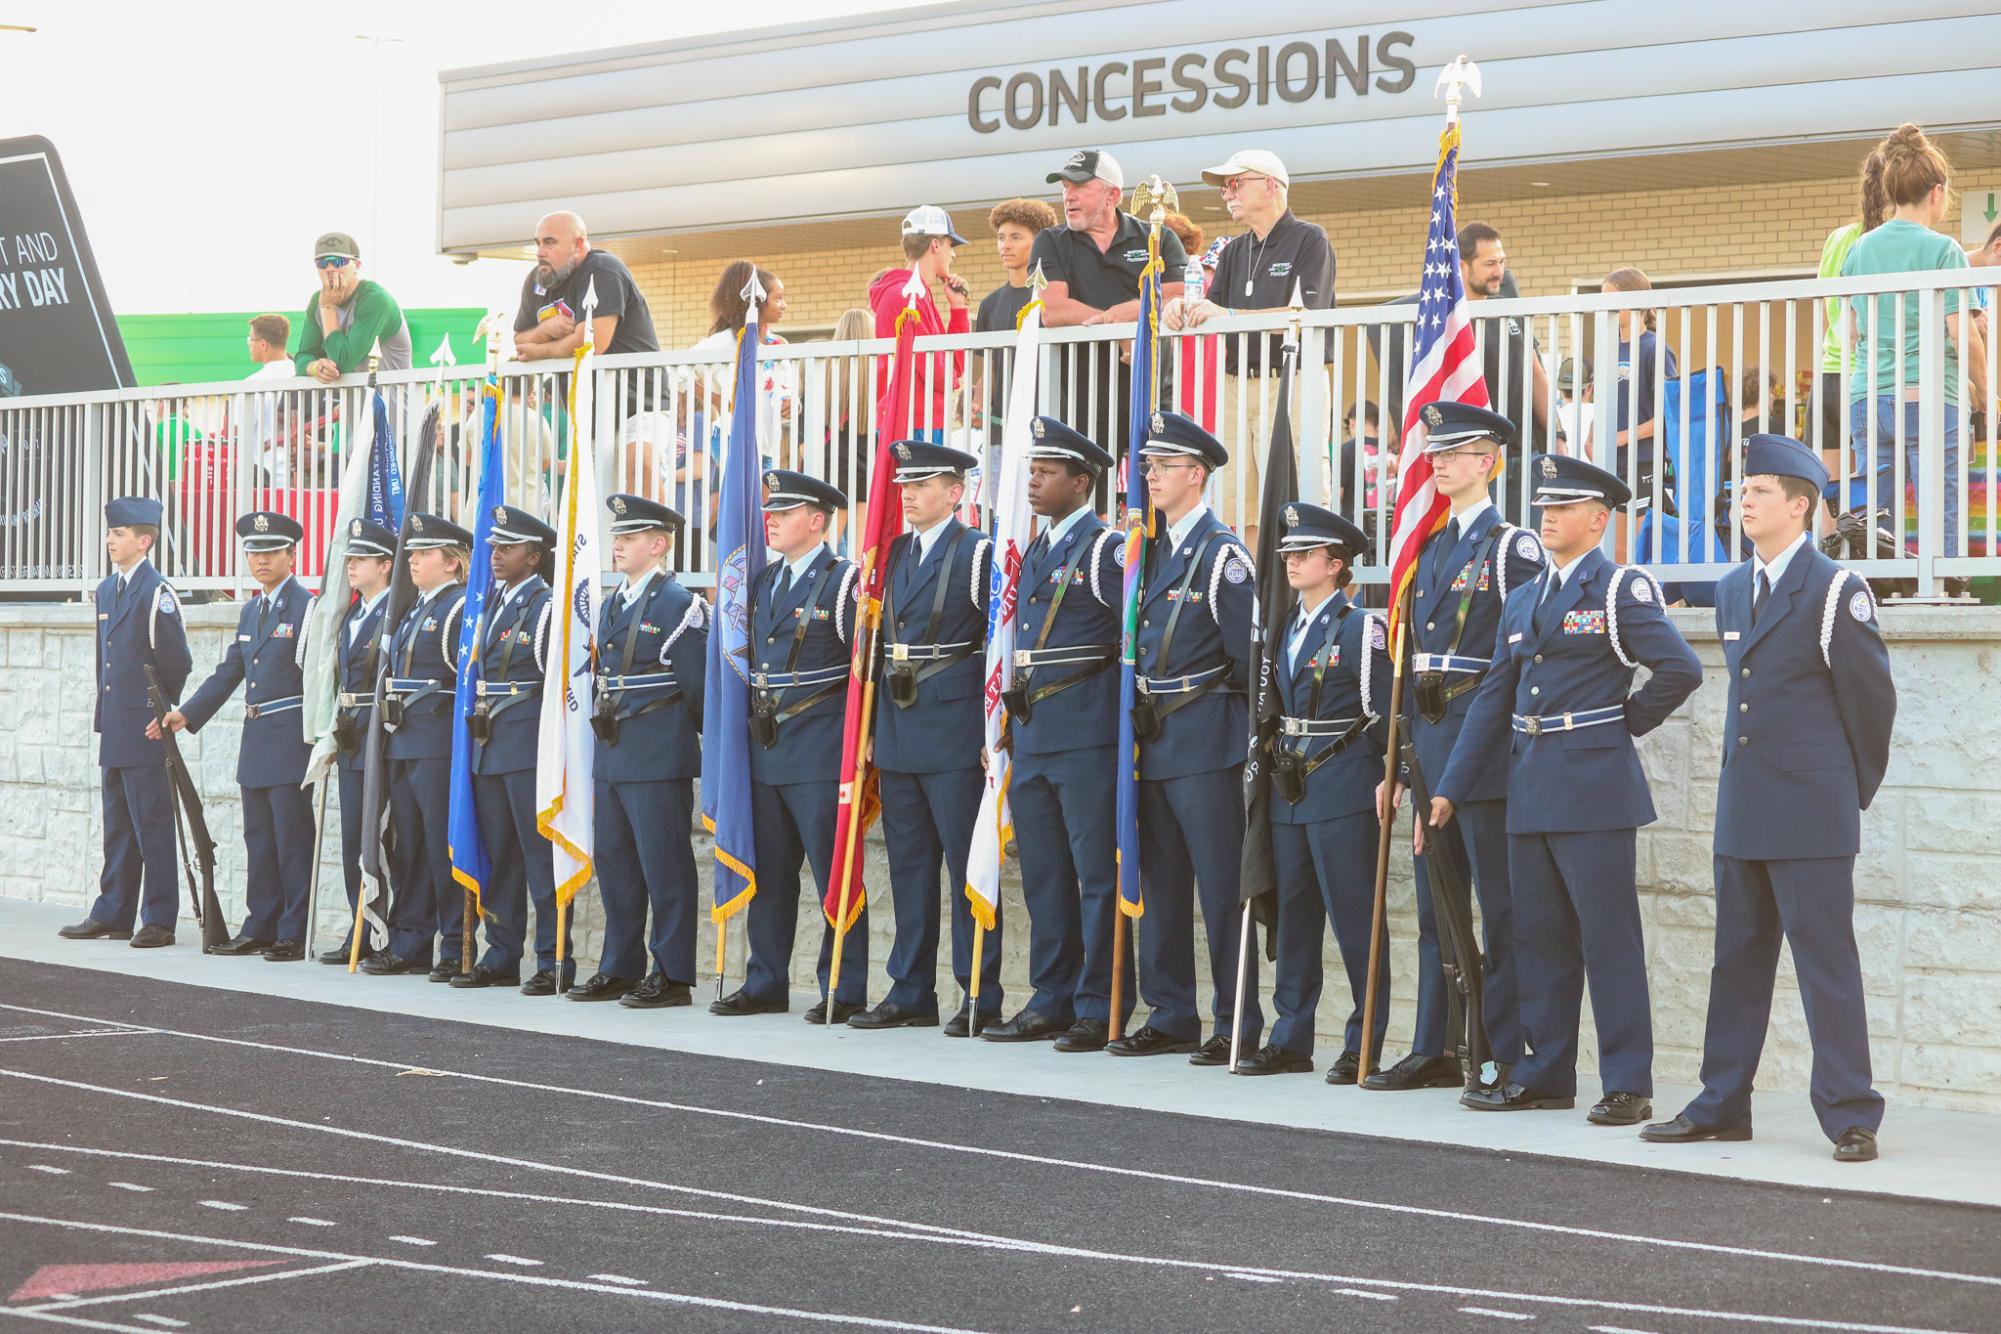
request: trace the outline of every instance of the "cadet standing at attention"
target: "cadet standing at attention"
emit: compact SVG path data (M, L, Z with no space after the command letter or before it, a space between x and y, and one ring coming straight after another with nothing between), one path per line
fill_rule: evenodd
M936 1026L939 1018L936 975L941 916L939 874L944 869L951 921L953 970L963 998L944 1035L963 1038L997 1020L1002 999L1000 920L983 944L979 1015L968 1014L974 922L965 892L967 859L984 788L982 683L992 542L953 516L964 494L966 474L980 463L971 453L917 440L892 444L905 521L912 527L891 543L884 611L879 693L875 715L874 760L880 780L881 818L895 910L895 940L887 966L892 986L883 1002L848 1019L854 1029Z
M183 706L164 715L168 728L198 733L242 683L245 693L245 719L240 736L237 769L247 854L246 915L239 934L211 950L224 955L262 954L270 962L303 960L311 924L306 920L313 860L318 855L312 796L301 786L312 751L303 736L301 714L305 633L314 598L292 577L301 524L284 514L261 511L243 515L235 525L248 565L261 590L243 605L236 630L212 674ZM159 736L158 722L148 726L148 736Z
M93 598L96 613L94 730L98 733L104 830L104 858L99 894L84 921L59 928L65 939L128 939L134 949L173 945L178 906L175 815L162 742L147 737L155 715L149 701L144 668L153 667L166 701L176 700L193 667L178 601L148 557L159 539L163 510L157 499L125 497L106 504L106 552L114 571L98 584Z
M1733 567L1718 583L1716 613L1729 684L1714 840L1717 931L1700 1095L1671 1121L1647 1126L1641 1138L1665 1143L1751 1139L1751 1091L1765 1038L1781 938L1790 946L1812 1045L1811 1103L1839 1162L1873 1161L1885 1102L1873 1085L1863 984L1853 929L1853 869L1860 842L1860 812L1868 807L1885 775L1897 700L1887 652L1865 580L1832 562L1811 544L1813 514L1829 478L1817 454L1787 437L1760 434L1747 441L1739 509L1741 532L1755 545L1754 559Z
M663 563L686 521L674 509L634 494L610 496L612 562L622 585L602 599L597 636L597 674L592 724L597 740L594 757L596 874L606 916L599 971L567 995L574 1000L618 999L627 1008L690 1006L696 973L696 938L699 885L692 847L694 781L699 773L709 603L677 582Z
M850 643L855 621L856 565L833 554L825 541L836 512L846 507L846 495L829 484L796 471L773 469L765 474L766 541L777 552L751 593L752 779L759 888L748 908L749 959L744 987L711 1005L711 1012L728 1017L789 1010L790 958L798 922L801 859L810 863L823 900L832 880L845 705L851 670ZM843 972L830 998L813 1003L804 1016L808 1023L843 1023L866 1005L868 931L866 907L853 925L843 953ZM823 928L817 976L823 996L827 991L834 934Z
M339 692L334 728L338 751L338 773L344 881L351 912L356 911L362 889L363 805L365 752L373 711L373 697L383 646L387 642L386 603L391 583L396 537L387 527L357 517L350 522L345 575L352 598L339 627L337 649ZM317 956L321 964L340 965L349 962L353 929L352 920L338 944ZM361 951L364 959L374 954L373 945L364 938Z
M1632 499L1621 479L1581 460L1544 454L1531 465L1549 570L1508 596L1492 651L1492 667L1468 715L1432 804L1427 833L1444 825L1495 768L1508 764L1508 833L1522 1023L1533 1049L1503 1082L1464 1091L1460 1101L1473 1110L1504 1111L1574 1107L1581 999L1588 976L1599 1043L1603 1096L1588 1113L1592 1124L1632 1125L1651 1116L1653 1038L1636 883L1636 830L1656 816L1633 739L1658 727L1702 682L1698 658L1665 616L1658 587L1644 570L1616 565L1599 550L1612 513ZM1633 672L1644 664L1651 674L1643 688L1632 692Z

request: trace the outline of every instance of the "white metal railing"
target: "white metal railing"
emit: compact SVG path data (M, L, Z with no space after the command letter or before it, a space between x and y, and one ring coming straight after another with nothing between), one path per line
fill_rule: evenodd
M1496 493L1509 519L1532 524L1523 489L1531 457L1555 447L1620 471L1639 498L1611 540L1617 551L1696 591L1742 557L1721 492L1741 480L1741 438L1774 426L1818 449L1848 492L1818 516L1822 532L1833 529L1833 510L1854 508L1890 537L1854 553L1853 568L1931 596L1945 580L2001 574L1996 342L1986 325L1993 291L1969 271L1487 301L1471 306L1496 406L1523 427ZM342 454L372 438L361 376L327 385L308 380L249 381L0 400L0 594L78 596L104 575L101 504L122 494L158 496L167 510L157 563L185 590L248 587L232 524L240 513L267 507L295 514L308 528L302 572L317 576L333 517ZM1376 535L1390 531L1403 360L1415 306L1389 304L1304 315L1293 414L1301 493L1335 506ZM730 362L689 351L598 358L600 486L664 498L690 520L676 562L692 584L712 582L711 481L729 425ZM767 461L828 478L850 495L854 519L865 499L889 339L771 345L761 352L759 445ZM1263 456L1279 378L1244 369L1276 365L1286 318L1234 316L1162 338L1162 403L1209 424L1233 453L1213 492L1222 518L1242 530L1258 519L1245 456ZM1010 333L918 339L925 374L911 392L914 427L993 460L1016 337ZM474 495L481 367L381 374L407 478L425 409L442 406L432 484L412 505L462 518ZM1075 424L1123 458L1127 447L1126 325L1046 330L1039 369L1040 408ZM569 450L561 365L503 365L503 435L509 502L549 514ZM1565 399L1555 373L1571 357L1592 362L1596 394ZM1823 338L1833 329L1840 368L1822 377ZM1380 560L1357 573L1365 586L1387 578ZM1115 477L1100 487L1100 509L1111 506ZM1651 319L1654 357L1637 331ZM1382 427L1365 429L1371 403Z

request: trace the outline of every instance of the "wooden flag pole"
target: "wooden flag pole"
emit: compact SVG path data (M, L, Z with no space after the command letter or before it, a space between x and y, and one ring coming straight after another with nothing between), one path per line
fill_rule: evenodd
M1247 899L1243 905L1231 1031L1229 1072L1236 1074L1241 1050L1241 1020L1245 999L1247 964L1254 932L1252 901Z
M1386 799L1394 793L1397 778L1402 697L1405 677L1403 646L1411 608L1410 586L1406 587L1397 610L1397 630L1392 646L1393 677L1390 695L1384 781L1385 799L1382 805L1374 884L1370 949L1362 1022L1362 1036L1357 1079L1358 1088L1370 1074L1375 1053L1374 1022L1378 1001L1380 971L1385 944L1386 892L1392 833L1395 823L1395 806ZM1425 813L1414 811L1414 818L1422 820Z
M974 936L968 985L968 1037L979 1036L979 998L986 930L976 917L974 923Z
M840 889L828 979L824 999L826 1024L830 1030L834 1027L835 1001L842 962L848 912L852 899L854 859L860 834L863 789L867 767L867 738L871 735L876 689L875 673L870 671L864 684L864 693L859 722L856 765L850 776L850 813L846 839L840 851L841 862L837 872ZM868 614L868 629L865 634L871 661L874 653L874 613L872 609Z
M1126 951L1127 916L1121 904L1115 903L1115 914L1112 971L1110 994L1110 1012L1108 1020L1108 1040L1118 1040L1124 1036L1123 1000L1124 996L1124 955Z
M715 965L717 1001L724 999L727 927L727 917L716 921L716 942Z

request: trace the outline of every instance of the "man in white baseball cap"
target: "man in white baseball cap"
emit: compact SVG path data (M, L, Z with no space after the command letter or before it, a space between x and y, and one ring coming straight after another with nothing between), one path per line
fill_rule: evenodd
M887 270L870 286L869 301L877 337L895 337L897 320L908 304L904 292L914 271L926 290L916 303L920 336L969 332L968 285L964 278L951 272L956 247L967 243L956 231L947 210L927 203L911 210L902 220L900 231L906 266ZM948 388L964 374L965 355L954 355L949 375L943 371L943 358L919 357L915 369L917 385L909 436L942 444L947 426ZM931 291L934 284L943 284L949 313L941 319ZM877 409L887 418L888 359L883 357L880 382L884 396Z
M1274 152L1245 147L1232 153L1224 163L1201 172L1203 181L1219 188L1232 220L1249 228L1222 247L1205 294L1191 291L1163 305L1163 321L1168 329L1195 328L1216 315L1275 311L1289 307L1296 289L1306 309L1332 308L1335 295L1335 257L1323 228L1298 218L1288 207L1289 172ZM1255 546L1259 515L1259 483L1271 398L1256 381L1280 371L1276 333L1244 339L1223 338L1225 376L1221 382L1219 423L1226 434L1236 429L1240 396L1248 392L1248 438L1226 441L1236 465L1218 474L1215 501L1218 514ZM1299 368L1299 376L1326 375L1325 364ZM1327 339L1325 356L1332 361L1336 340Z

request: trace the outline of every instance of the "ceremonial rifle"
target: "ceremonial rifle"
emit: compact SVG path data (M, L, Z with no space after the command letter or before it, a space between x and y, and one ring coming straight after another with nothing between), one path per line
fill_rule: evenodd
M178 748L176 733L165 723L169 709L153 666L144 666L149 701L160 733L176 816L176 829L190 885L196 919L201 928L204 954L230 939L215 888L216 846L206 822L197 787Z
M1447 835L1447 827L1425 828L1422 856L1438 929L1442 967L1447 985L1447 1029L1468 1088L1478 1084L1484 1064L1491 1058L1483 1006L1483 959L1473 927L1470 871L1461 839ZM1400 747L1416 818L1422 823L1431 807L1432 794L1423 774L1413 740L1406 734Z

